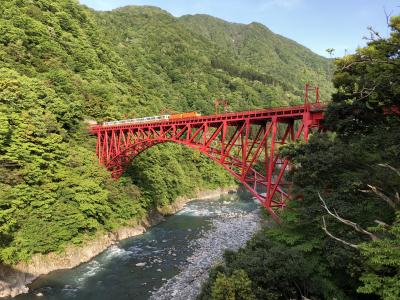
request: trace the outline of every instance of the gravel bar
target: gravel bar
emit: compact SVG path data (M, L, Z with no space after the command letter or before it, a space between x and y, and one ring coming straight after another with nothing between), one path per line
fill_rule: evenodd
M260 227L260 220L259 211L258 209L248 213L230 213L223 215L212 221L212 228L202 237L193 242L191 246L195 249L194 254L187 259L188 263L179 274L169 280L149 297L152 300L188 300L195 299L200 292L202 284L207 280L209 271L214 264L222 262L224 250L237 250L245 245L246 243Z

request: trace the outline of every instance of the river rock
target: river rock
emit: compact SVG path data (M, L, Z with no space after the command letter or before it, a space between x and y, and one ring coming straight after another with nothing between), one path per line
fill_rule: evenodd
M137 263L136 266L138 267L142 267L146 265L146 262L140 262L142 263Z

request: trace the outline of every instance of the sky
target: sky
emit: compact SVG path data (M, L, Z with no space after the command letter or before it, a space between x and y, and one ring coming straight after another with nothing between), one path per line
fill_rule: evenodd
M369 36L368 29L369 25L383 36L388 36L390 32L388 28L386 15L400 15L400 0L246 0L205 0L201 1L189 0L79 0L79 2L97 10L111 10L115 8L130 5L153 5L166 10L176 17L188 14L208 14L232 22L248 24L254 21L265 25L274 32L294 40L321 55L329 57L326 49L331 48L335 49L334 56L339 57L347 53L354 53L355 48L365 46L366 40L362 38Z

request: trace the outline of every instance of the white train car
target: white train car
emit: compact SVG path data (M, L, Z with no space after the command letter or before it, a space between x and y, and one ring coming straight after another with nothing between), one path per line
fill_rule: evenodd
M170 116L171 115L163 115L159 116L153 116L140 118L128 119L124 120L114 121L103 122L102 125L105 126L123 125L128 124L134 124L143 123L152 122L156 121L169 120Z
M105 126L113 126L118 125L133 124L146 123L159 121L168 120L186 119L189 118L196 118L201 116L201 114L196 112L187 112L185 113L181 113L169 115L152 116L139 118L129 119L124 120L114 121L103 122L102 125Z

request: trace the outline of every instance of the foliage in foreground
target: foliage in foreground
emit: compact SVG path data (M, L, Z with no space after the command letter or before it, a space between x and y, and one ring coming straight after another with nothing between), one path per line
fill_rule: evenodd
M246 274L246 288L251 283L251 290L257 299L345 299L379 299L392 300L400 298L400 198L400 119L397 113L387 114L391 107L400 105L400 16L391 18L392 37L384 40L375 34L367 47L358 50L356 54L347 56L336 61L337 70L334 76L334 84L337 90L327 113L326 124L332 131L312 136L307 144L290 145L284 150L292 159L295 167L291 175L299 201L291 201L291 208L284 213L282 226L265 229L254 237L245 248L235 253L228 252L225 256L225 264L217 267L212 271L199 299L242 299L238 284L233 297L216 297L215 292L230 284L234 273L240 271Z

